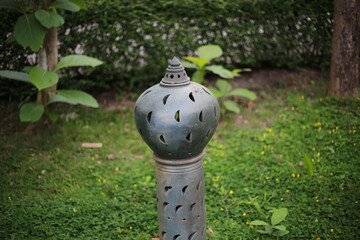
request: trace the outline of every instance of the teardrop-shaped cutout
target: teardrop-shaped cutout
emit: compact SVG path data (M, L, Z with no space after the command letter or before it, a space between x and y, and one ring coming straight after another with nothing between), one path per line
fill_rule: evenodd
M167 192L173 188L170 186L165 186L164 191Z
M160 135L160 138L159 138L162 143L167 144L165 139L163 135Z
M163 101L163 103L165 106L170 95L169 93L168 95L164 96Z
M182 194L186 194L185 193L188 187L188 185L187 185L183 187L182 190Z
M189 97L194 103L195 101L195 99L192 92L190 92Z
M192 134L192 132L191 132L186 136L186 140L190 142L191 142Z
M203 122L203 112L202 110L199 114L199 121L202 122Z
M168 202L164 202L163 204L163 208L165 208L169 203Z
M197 232L193 232L193 233L189 235L188 240L193 240L193 238L196 233Z
M161 234L162 236L163 238L166 233L165 230L164 232L163 230Z
M208 129L207 134L206 132L206 137L209 138L211 130L212 129Z
M178 238L182 235L175 235L173 238L173 240L179 239Z
M148 123L150 123L152 114L152 111L150 111L147 115L147 119Z
M178 211L182 206L183 205L178 205L177 207L176 205L175 212L176 214Z
M204 88L202 88L204 92L205 92L210 95L212 95Z
M180 110L178 110L175 115L175 120L178 122L180 122Z
M197 185L196 189L198 190L196 191L199 191L202 181L200 180Z
M196 203L192 203L194 204L191 204L190 209L190 211L193 211L194 206L195 208Z

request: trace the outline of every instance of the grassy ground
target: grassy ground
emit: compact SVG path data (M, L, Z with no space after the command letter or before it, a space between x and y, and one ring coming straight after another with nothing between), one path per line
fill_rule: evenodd
M360 166L360 120L359 99L346 101L316 97L289 90L278 91L272 90L260 93L260 98L253 109L244 109L241 115L227 115L222 121L213 140L209 143L204 161L206 188L207 226L214 231L208 239L277 239L272 235L258 233L263 227L249 224L254 220L261 220L270 223L271 209L287 208L289 214L282 223L289 232L282 239L360 239L360 184L359 180ZM36 136L21 133L26 125L16 123L17 117L7 119L1 129L0 144L0 239L150 239L157 236L157 223L154 166L151 152L141 139L134 126L132 109L117 111L85 111L72 107L71 111L79 112L79 117L68 122L62 120ZM102 142L104 147L93 149L81 147L82 142ZM313 168L313 176L309 172L310 164Z

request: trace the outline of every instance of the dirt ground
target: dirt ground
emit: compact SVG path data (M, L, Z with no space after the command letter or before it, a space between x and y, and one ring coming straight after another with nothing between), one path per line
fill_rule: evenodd
M241 75L229 81L234 88L245 88L257 92L267 89L284 89L289 88L300 91L307 91L311 95L310 89L313 84L319 84L325 88L327 82L329 78L329 71L322 72L311 69L294 70L274 69L262 69L250 72L241 73ZM129 93L123 92L125 93L117 94L123 96L118 100L116 93L112 91L101 93L98 98L99 103L102 104L107 111L118 110L123 110L129 107L133 107L135 104L135 100L130 100ZM217 78L216 76L209 78L209 85L214 86ZM322 90L326 93L326 88Z

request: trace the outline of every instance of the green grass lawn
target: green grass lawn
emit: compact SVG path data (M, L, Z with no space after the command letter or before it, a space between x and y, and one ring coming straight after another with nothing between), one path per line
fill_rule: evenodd
M241 115L226 115L220 124L216 134L207 147L204 162L206 189L207 227L214 231L207 239L276 239L275 236L258 233L264 227L249 224L255 219L270 223L271 209L288 208L288 215L282 223L290 233L280 239L360 239L360 119L359 98L351 101L314 97L289 90L271 91L273 95L261 93L253 109L243 109ZM157 236L157 224L154 162L151 151L141 139L135 128L132 109L107 112L103 110L94 111L72 108L68 111L78 112L80 117L69 121L62 120L35 135L21 133L27 125L17 123L17 116L4 120L1 129L0 146L0 239L126 239L147 240ZM82 147L82 142L100 142L104 147L91 149ZM313 169L313 176L309 172L310 164Z

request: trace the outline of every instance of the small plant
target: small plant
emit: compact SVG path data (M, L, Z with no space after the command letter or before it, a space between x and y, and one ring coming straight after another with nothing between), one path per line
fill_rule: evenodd
M228 110L236 113L240 113L240 109L235 101L227 99L230 97L233 96L238 96L247 98L251 100L255 100L256 96L254 92L247 90L248 89L238 88L233 90L231 85L227 81L222 79L217 79L216 84L217 88L209 87L209 88L212 92L217 98L220 98L220 105L221 113L223 114Z
M248 69L236 69L232 71L227 70L223 66L219 65L214 65L206 66L212 60L218 58L222 56L223 52L220 46L216 45L208 45L204 46L200 46L197 50L199 57L184 57L187 61L181 61L181 63L185 68L196 69L192 76L192 81L199 83L203 83L206 72L207 70L223 78L232 79L238 72L243 71L250 70Z
M287 208L282 208L278 209L274 209L269 211L272 212L271 221L271 225L266 222L259 220L255 220L251 222L250 221L250 225L259 226L263 226L266 228L263 230L257 230L257 232L264 234L272 235L278 237L283 236L289 233L284 225L277 225L280 223L284 221L288 213L288 212Z
M57 71L66 67L85 66L90 66L94 67L104 63L96 59L82 55L70 55L61 59L59 63L57 61L57 27L64 25L64 19L57 11L64 10L75 12L86 8L85 4L83 0L47 0L41 1L37 0L31 1L1 0L0 3L0 8L6 8L21 12L22 14L15 23L14 31L7 41L10 42L16 41L25 48L29 47L32 51L37 52L38 66L28 67L24 68L24 72L5 70L0 70L0 77L16 80L32 84L37 88L38 92L37 103L26 103L20 107L20 121L25 122L35 122L41 119L44 114L52 121L56 121L58 116L48 111L48 107L51 103L60 102L71 104L79 104L90 107L98 108L99 106L96 100L90 95L84 92L77 90L57 90L57 85L59 78Z

